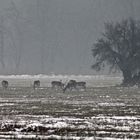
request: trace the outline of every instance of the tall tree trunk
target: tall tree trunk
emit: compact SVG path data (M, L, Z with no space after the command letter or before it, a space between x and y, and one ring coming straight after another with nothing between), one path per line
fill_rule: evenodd
M122 71L123 77L124 78L123 81L123 85L126 85L127 86L131 84L132 80L132 74L130 70L128 69L126 69Z

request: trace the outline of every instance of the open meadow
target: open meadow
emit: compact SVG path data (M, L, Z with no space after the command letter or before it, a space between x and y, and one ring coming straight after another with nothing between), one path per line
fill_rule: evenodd
M4 90L5 89L0 88L0 139L7 140L15 139L28 140L32 139L39 140L37 139L48 140L102 140L127 140L140 139L140 90L136 87L128 88L124 88L114 85L120 84L122 79L120 77L98 76L54 76L45 76L41 75L37 76L26 76L1 76L0 79L1 80L5 79L9 81L9 88ZM64 93L60 90L53 90L50 85L51 81L56 80L61 80L66 84L70 79L74 79L78 81L86 81L87 85L87 90L75 90L69 91L69 90ZM34 90L32 87L32 82L38 78L41 82L41 88Z

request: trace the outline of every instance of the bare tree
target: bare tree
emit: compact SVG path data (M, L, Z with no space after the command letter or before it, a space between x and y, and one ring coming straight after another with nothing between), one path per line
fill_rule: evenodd
M5 67L4 58L4 19L2 15L0 18L0 60L2 67Z
M16 74L17 73L19 72L19 69L21 61L22 54L23 42L23 37L22 24L20 23L24 22L22 21L26 19L22 18L21 12L17 9L17 6L16 6L14 1L11 1L11 5L10 6L7 10L6 17L10 20L11 24L10 35L11 35L10 37L12 41L15 53L14 58L16 71L15 69Z
M49 0L45 1L47 0L38 0L36 1L37 11L38 26L39 28L40 34L39 41L40 39L40 44L41 60L41 72L44 73L45 61L44 63L45 59L45 57L46 53L45 55L46 40L46 27L47 29L46 24L46 20L47 14L46 14L48 10L49 6Z

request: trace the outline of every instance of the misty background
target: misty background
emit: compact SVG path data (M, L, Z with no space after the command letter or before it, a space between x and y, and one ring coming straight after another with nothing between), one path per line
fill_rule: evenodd
M126 18L132 17L136 19L140 19L140 0L0 0L0 74L67 74L98 74L90 68L94 60L92 54L91 49L94 43L104 30L104 23L110 21L119 21ZM104 74L108 73L108 70L97 73L100 74Z

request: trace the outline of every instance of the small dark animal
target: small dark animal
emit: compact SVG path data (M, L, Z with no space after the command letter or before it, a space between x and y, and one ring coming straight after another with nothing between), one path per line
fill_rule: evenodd
M34 81L33 86L34 90L35 89L40 87L40 82L41 81L38 80Z
M1 82L2 86L3 89L7 89L9 84L8 81L4 80Z
M64 88L64 84L60 81L52 81L51 83L52 89L63 89Z

